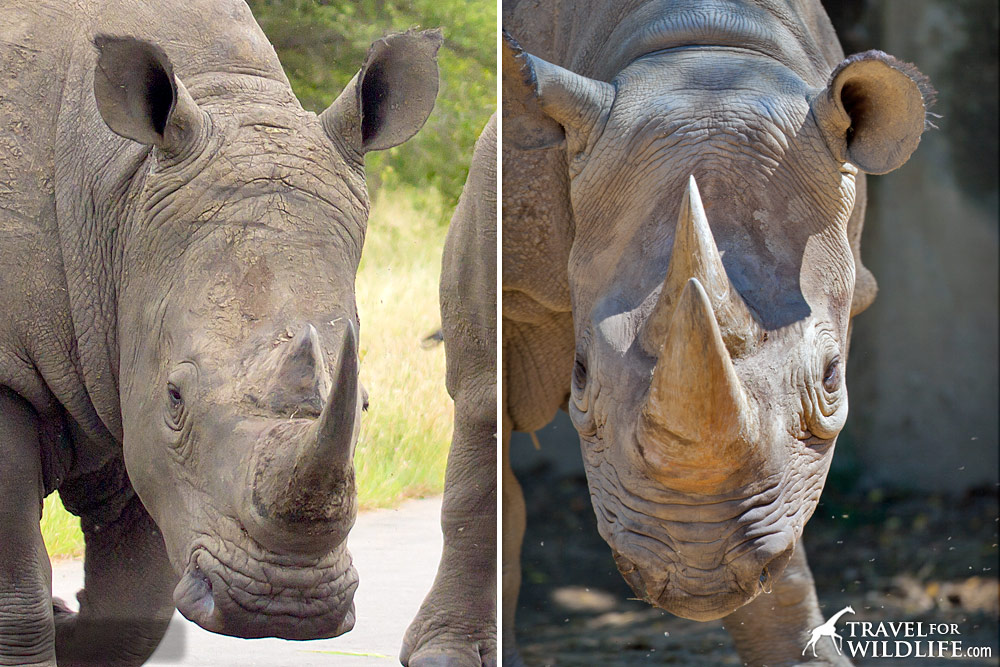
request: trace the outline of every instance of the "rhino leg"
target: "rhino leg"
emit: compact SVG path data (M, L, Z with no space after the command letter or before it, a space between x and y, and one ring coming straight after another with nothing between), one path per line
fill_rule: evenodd
M0 650L0 665L25 667L46 666L55 667L53 614L49 601L51 593L51 571L39 525L43 490L36 415L23 399L0 386Z
M116 521L101 525L84 516L81 521L86 543L85 566L85 588L77 594L81 610L76 614L55 602L56 651L60 667L97 664L118 667L142 665L153 652L165 633L174 609L172 592L177 580L168 560L161 534L139 499L134 494Z
M494 115L483 130L476 145L468 177L450 227L444 248L440 289L442 332L446 356L447 388L455 403L454 433L448 461L441 521L445 541L435 583L405 636L399 660L410 667L497 665L496 626L496 536L497 484L495 463L497 426L496 343L496 131Z
M496 482L495 467L496 435L495 399L480 393L479 398L460 394L456 397L454 433L448 461L441 520L444 538L443 552L435 582L405 636L400 656L401 663L410 667L437 667L479 665L495 667L497 663L495 566L496 562ZM488 392L495 398L495 383Z
M762 594L725 618L725 627L733 638L740 656L747 665L767 665L775 667L785 665L834 665L839 667L852 665L847 658L838 654L826 637L816 643L817 657L813 657L812 651L803 651L810 639L811 630L825 623L819 607L812 575L808 565L801 538L780 580L774 582L772 594Z
M521 580L521 570L520 557L526 522L525 504L522 489L512 470L509 450L512 427L511 421L505 410L503 425L502 473L503 477L502 494L503 498L502 531L503 543L502 564L502 613L504 633L503 638L503 665L517 667L524 665L517 649L515 637L515 620L518 597ZM506 395L506 384L503 391Z

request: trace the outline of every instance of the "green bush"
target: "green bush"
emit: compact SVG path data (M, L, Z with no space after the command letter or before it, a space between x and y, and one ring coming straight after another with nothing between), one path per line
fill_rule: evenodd
M491 0L249 0L251 9L279 55L293 88L305 108L317 112L326 108L357 72L371 42L390 32L415 28L443 28L445 40L439 59L441 84L436 106L423 130L402 146L367 156L369 186L373 191L383 186L433 187L440 192L452 210L464 184L475 139L496 106L496 3ZM447 222L447 214L439 222Z

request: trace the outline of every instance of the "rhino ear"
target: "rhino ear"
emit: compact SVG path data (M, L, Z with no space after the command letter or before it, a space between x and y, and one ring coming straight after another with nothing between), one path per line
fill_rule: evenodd
M438 89L437 53L443 40L441 31L436 29L388 35L371 45L362 68L337 99L320 116L326 132L335 142L343 142L359 153L387 149L405 142L421 128L433 109Z
M168 153L179 151L197 131L197 126L204 122L204 115L179 81L174 77L172 64L164 51L158 46L135 38L98 35L93 41L99 53L95 69L94 91L98 109L107 126L119 136L144 144L156 146Z
M531 96L542 111L562 126L567 136L567 149L571 157L586 150L590 143L595 129L606 119L614 100L615 90L611 84L580 75L525 52L515 39L503 31L503 75L512 93L519 97Z
M813 111L832 151L837 158L853 164L866 173L882 175L903 165L918 145L925 126L928 107L932 104L936 93L925 76L912 65L898 60L880 51L875 50L849 56L832 73L827 86L812 102Z

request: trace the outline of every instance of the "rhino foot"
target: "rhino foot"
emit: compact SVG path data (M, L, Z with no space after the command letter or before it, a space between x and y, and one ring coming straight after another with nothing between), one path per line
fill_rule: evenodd
M144 619L127 619L91 618L84 614L71 611L61 599L53 598L52 603L56 634L56 652L59 667L79 667L99 665L107 667L138 667L146 661L156 648L166 631L169 619L158 618ZM85 598L84 591L80 591L81 603Z
M426 604L406 632L400 654L400 662L406 667L494 667L498 664L495 633L474 628L468 619L458 620L444 620L440 614L425 614Z

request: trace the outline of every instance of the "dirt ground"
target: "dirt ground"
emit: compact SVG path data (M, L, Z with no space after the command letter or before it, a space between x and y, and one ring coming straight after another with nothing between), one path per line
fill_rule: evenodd
M849 604L858 612L850 621L917 621L958 624L963 647L990 646L990 659L856 659L857 665L998 665L998 489L979 489L957 497L926 495L893 495L880 491L842 493L829 487L804 534L825 618ZM547 462L518 473L526 494L529 522L523 550L523 582L517 621L518 642L527 664L568 666L656 664L687 665L742 665L721 622L689 622L630 598L632 593L616 570L609 549L598 534L585 480L581 475L558 472Z

